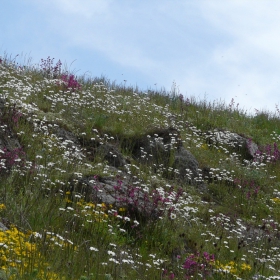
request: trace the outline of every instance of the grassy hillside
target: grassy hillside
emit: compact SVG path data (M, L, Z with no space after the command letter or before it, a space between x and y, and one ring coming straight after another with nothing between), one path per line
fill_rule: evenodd
M88 79L63 71L61 63L48 58L42 60L40 66L20 65L6 57L1 57L0 65L0 229L0 279L230 279L278 279L280 274L280 230L280 186L279 181L280 155L278 148L280 137L280 124L279 113L257 112L253 117L234 103L210 102L180 95L175 85L170 92L140 92L132 88L114 84L104 78ZM169 154L155 160L155 154L146 153L140 144L162 131L175 131ZM179 145L190 152L198 162L197 176L187 169L183 175L174 166L174 153ZM124 188L130 200L119 200L112 203L94 199L89 192L99 195L105 192L104 185L110 180L114 183L113 191L116 198ZM232 145L225 139L234 133L257 145L258 149L254 156L248 156L248 147ZM142 153L138 157L135 151L137 144ZM132 212L142 204L140 213ZM103 146L111 150L105 155ZM89 191L88 177L93 187Z

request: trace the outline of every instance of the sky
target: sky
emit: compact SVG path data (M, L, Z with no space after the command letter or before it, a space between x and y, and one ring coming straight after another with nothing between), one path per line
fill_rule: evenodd
M280 0L274 0L155 0L15 0L11 1L2 1L0 23L0 56L7 55L12 58L19 54L17 62L39 64L41 59L46 59L49 55L55 62L60 59L68 70L78 75L83 75L94 78L104 76L111 81L120 84L135 87L144 91L164 89L168 91L175 87L177 93L183 94L186 98L194 97L198 100L217 101L229 104L233 98L236 106L239 102L239 108L253 114L258 110L275 112L280 100Z

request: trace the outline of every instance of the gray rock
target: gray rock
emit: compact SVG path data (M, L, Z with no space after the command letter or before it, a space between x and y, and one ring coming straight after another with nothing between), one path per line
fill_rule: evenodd
M75 183L71 183L72 187L71 191L73 196L77 193L83 194L85 201L90 201L94 203L104 203L108 206L111 205L115 208L125 208L129 216L137 219L141 219L141 221L145 221L158 218L160 214L160 210L158 209L156 204L151 200L150 196L139 187L130 184L130 178L121 180L117 178L103 177L98 179L93 176L86 176L81 178Z
M0 98L0 111L3 111L5 108L6 107L5 104L6 103L4 99Z
M173 174L173 177L178 179L183 182L191 184L195 182L195 178L199 178L198 163L195 158L191 153L191 152L185 149L182 144L180 134L178 130L171 128L166 129L160 129L156 130L152 133L145 135L139 139L133 150L134 156L139 160L148 164L155 166L155 171L159 168L163 168L167 171L171 166L173 170L177 169L177 175ZM162 174L170 179L170 173L166 172Z
M123 156L115 146L107 143L102 145L101 145L96 149L96 153L102 156L108 163L110 165L117 168L119 167L123 167L126 163L126 161Z
M245 139L246 141L246 147L249 154L253 159L256 153L259 149L258 145L251 140L253 139L248 138L250 139Z
M20 148L21 146L17 138L14 134L10 127L9 127L4 123L7 126L0 129L0 149L6 148L9 151L11 151L17 148ZM0 98L0 114L1 116L6 113L4 112L7 110L6 103L4 100L5 99Z
M0 131L0 149L3 150L4 148L8 151L12 151L18 148L21 148L21 146L18 140L12 131L8 128L6 128L5 131Z
M182 180L189 181L191 184L192 179L197 177L199 176L198 167L198 163L194 156L187 150L183 147L181 147L176 151L175 156L175 158L173 166L173 168L178 170L179 172L179 178Z
M55 135L63 144L64 145L68 147L68 149L72 150L72 156L78 159L83 159L85 156L79 140L76 136L75 134L60 127L56 127L53 131Z
M7 231L8 229L4 224L0 222L0 230L3 231Z
M9 123L5 123L5 121L3 126L1 122L0 135L0 148L1 152L0 154L0 158L5 160L4 161L5 166L3 169L0 165L0 173L1 175L10 171L11 165L14 164L13 160L13 156L16 155L20 155L22 159L25 155L17 137L10 126L9 127ZM5 115L6 114L5 110L7 110L6 107L5 103L3 99L0 99L0 116ZM11 161L7 160L7 159L11 158ZM11 108L12 111L15 108ZM9 117L10 119L10 115L8 115Z
M244 137L244 136L229 131L216 129L213 131L209 131L207 136L206 136L211 144L224 144L228 146L241 154L243 158L248 159L248 160L253 159L255 154L258 149L258 145L252 141L252 139Z
M62 141L66 141L71 142L77 146L80 146L80 143L76 135L69 131L65 130L65 129L60 127L56 127L54 130L57 137Z

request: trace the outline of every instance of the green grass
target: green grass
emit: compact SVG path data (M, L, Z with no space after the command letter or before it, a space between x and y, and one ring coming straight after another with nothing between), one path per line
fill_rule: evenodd
M182 99L174 89L170 92L140 92L132 88L116 85L104 78L87 79L83 77L75 77L82 87L71 89L60 83L61 72L55 79L38 67L28 66L20 68L11 59L4 57L0 66L0 98L6 101L0 116L0 139L3 135L16 136L22 150L17 145L0 153L0 219L10 230L0 232L0 279L195 279L273 279L280 274L279 248L280 192L279 175L280 161L277 154L280 137L280 121L278 112L260 112L250 115L233 103L211 102L190 97ZM156 194L169 198L169 205L161 201L158 207L163 207L161 219L126 217L129 212L114 205L95 204L88 201L83 193L71 194L71 182L85 176L115 177L122 172L130 174L139 180L138 187L146 190L150 199L154 199ZM198 161L201 175L206 168L211 176L204 179L208 191L203 191L194 183L190 184L175 180L178 176L172 168L173 158L163 159L164 165L157 161L156 166L138 160L133 154L133 147L140 138L154 131L171 127L178 130L184 147L192 153ZM263 152L264 160L246 159L242 148L238 151L221 142L215 143L209 141L209 133L215 129L226 130L252 139ZM123 154L128 163L117 170L112 169L101 154L90 153L101 143L110 143ZM57 127L72 133L78 143L68 144L57 136ZM277 159L268 160L268 144ZM174 199L181 188L183 193Z

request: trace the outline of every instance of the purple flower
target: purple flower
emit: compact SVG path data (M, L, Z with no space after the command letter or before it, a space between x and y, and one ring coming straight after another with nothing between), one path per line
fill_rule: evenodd
M81 89L81 86L75 78L74 75L63 74L62 76L61 74L61 79L64 83L66 88L69 89L69 88L73 90L78 89L78 90Z

